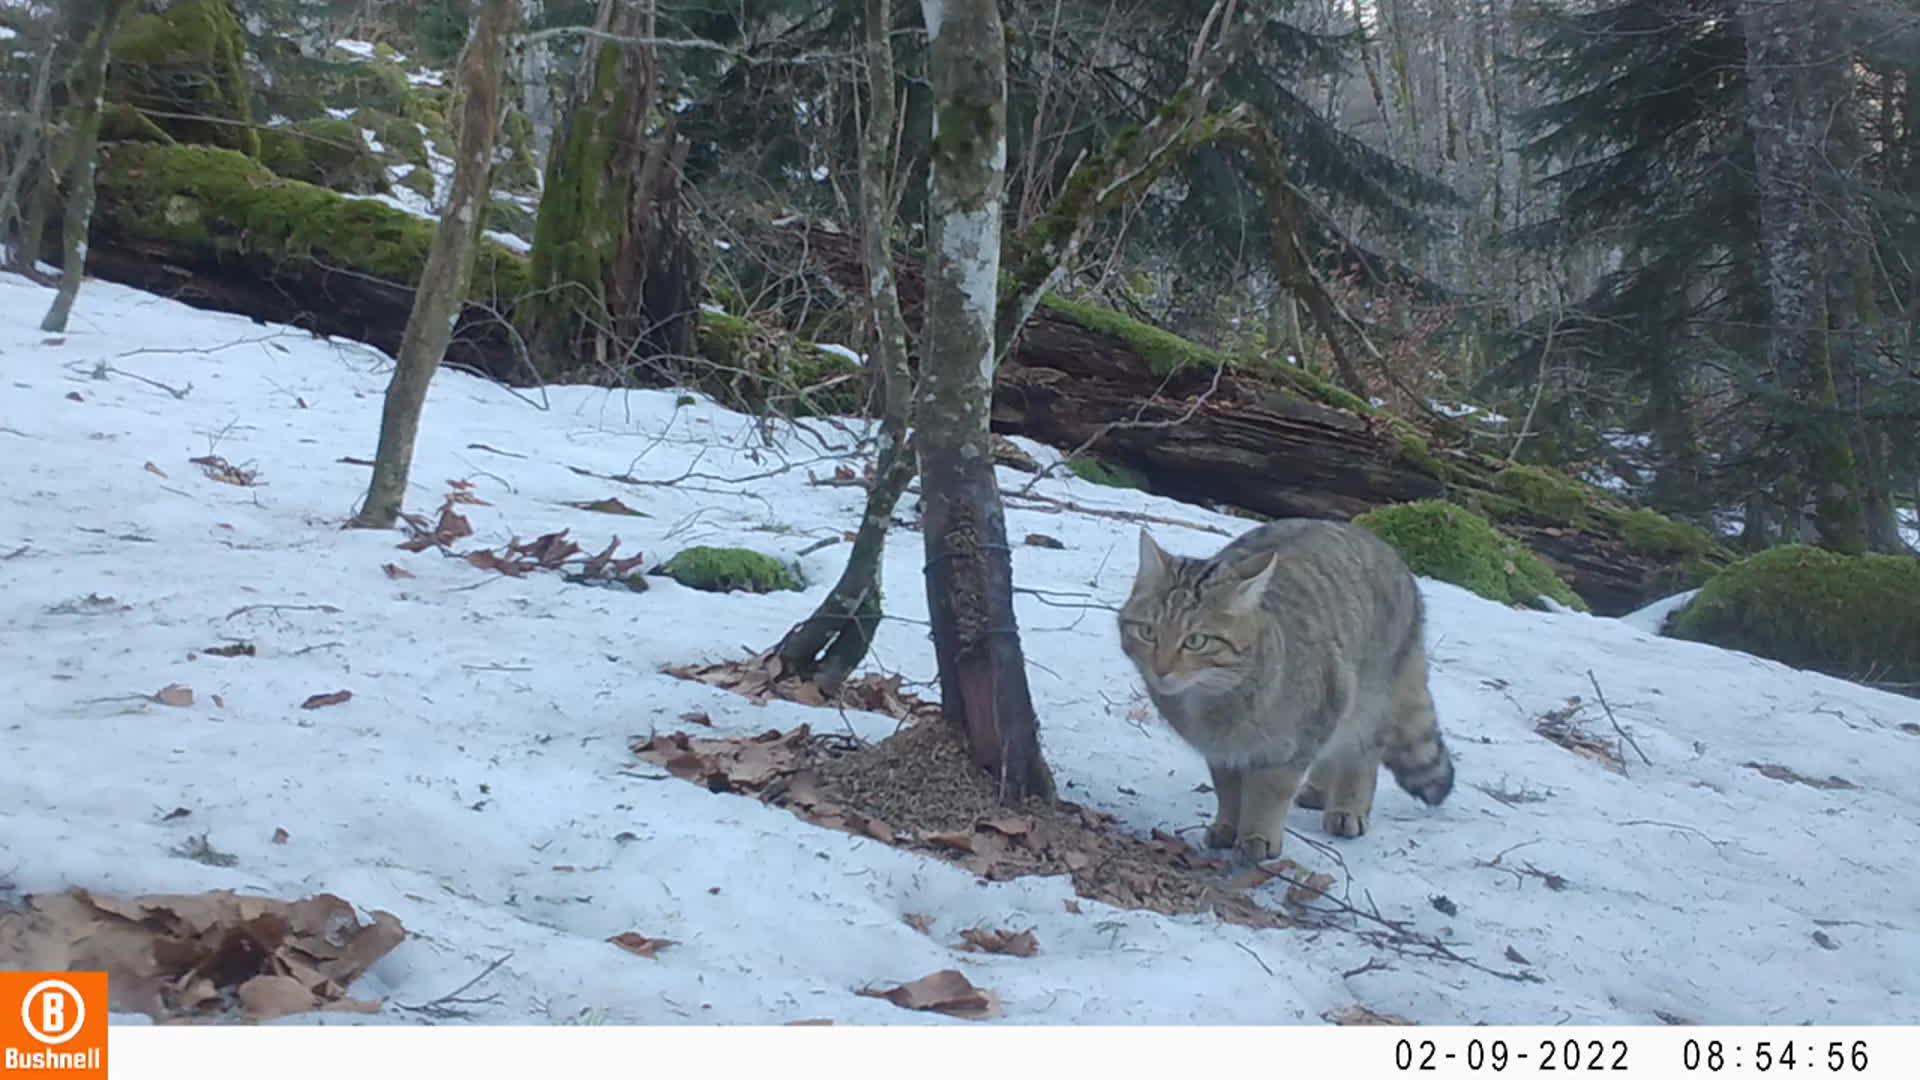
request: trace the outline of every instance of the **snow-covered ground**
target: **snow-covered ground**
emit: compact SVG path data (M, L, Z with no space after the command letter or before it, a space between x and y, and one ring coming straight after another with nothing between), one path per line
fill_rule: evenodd
M1377 950L1349 932L1259 930L1078 902L1059 878L982 884L960 869L669 778L632 757L627 741L701 709L727 734L810 723L878 739L892 721L747 700L659 674L660 665L730 658L772 643L837 574L845 544L797 553L856 524L858 489L808 484L832 473L843 436L824 423L763 448L749 419L673 394L554 388L546 408L472 377L443 371L430 393L408 508L432 514L453 479L472 482L473 547L565 528L590 551L614 536L657 559L693 543L744 544L802 564L806 592L714 597L660 579L639 595L568 584L552 573L512 579L439 554L398 551L399 534L341 530L364 490L378 423L387 364L374 352L89 281L64 339L37 331L49 291L0 276L0 672L0 895L81 887L126 894L228 888L290 898L325 890L398 915L412 934L354 989L407 1004L442 996L511 952L480 988L479 1022L956 1022L855 994L952 967L1001 995L1008 1023L1308 1023L1351 1003L1432 1023L1920 1022L1920 744L1917 703L1698 644L1659 639L1635 622L1511 610L1429 582L1434 691L1460 770L1452 800L1431 810L1383 783L1371 835L1337 844L1345 866L1295 840L1289 854L1463 954L1536 983ZM1023 504L1009 510L1011 535L1053 535L1065 549L1017 548L1017 580L1058 595L1019 598L1047 754L1069 797L1115 813L1133 829L1189 830L1211 811L1204 767L1162 724L1138 721L1139 690L1106 612L1070 605L1118 603L1134 571L1133 525ZM931 677L917 535L902 532L888 553L888 621L873 661L917 680ZM1537 718L1582 697L1578 722L1612 742L1587 672L1651 764L1629 749L1625 776L1535 734ZM1037 492L1240 531L1246 522L1061 475ZM1033 927L1041 950L1032 959L955 951L960 929ZM250 488L217 482L187 459L212 453L259 475ZM1199 554L1224 542L1206 531L1156 526L1167 548ZM680 943L646 960L606 942L627 930ZM567 505L610 495L650 516L607 517ZM230 867L172 854L199 833ZM1855 786L1822 788L1763 775L1761 764ZM194 690L187 708L142 699L173 683ZM203 650L241 639L258 655L223 660ZM676 482L626 488L572 470ZM347 703L303 711L308 696L341 690ZM1299 812L1294 826L1318 840L1317 815ZM926 935L902 921L911 912L934 918Z

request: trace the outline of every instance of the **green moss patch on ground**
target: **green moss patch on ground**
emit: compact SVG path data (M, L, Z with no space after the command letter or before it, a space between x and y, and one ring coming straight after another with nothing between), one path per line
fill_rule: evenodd
M1068 471L1083 480L1103 486L1143 490L1147 488L1145 478L1138 472L1123 465L1111 464L1090 456L1078 456L1067 461Z
M1920 683L1920 559L1875 554L1848 556L1798 544L1765 550L1717 573L1669 624L1669 635L1747 652L1797 667L1864 681L1899 684Z
M250 256L277 263L304 258L411 286L420 279L436 224L374 201L352 199L314 185L280 178L243 154L209 147L122 143L103 148L98 179L101 193L97 214L103 225L123 235L181 246L210 255ZM511 300L527 292L526 260L497 243L483 240L477 254L470 297L477 300Z
M680 551L664 564L659 571L684 586L710 592L747 591L761 593L784 590L798 590L803 586L792 569L772 557L744 548L697 546Z
M1459 506L1438 499L1388 506L1354 518L1354 523L1374 532L1398 550L1415 574L1455 584L1496 602L1537 607L1542 596L1572 608L1586 611L1586 604L1536 556L1517 541L1503 535L1487 519Z
M1603 529L1617 534L1630 552L1651 557L1724 562L1731 555L1704 529L1663 516L1652 509L1629 507L1598 490L1548 468L1529 465L1509 465L1493 477L1493 492L1476 492L1466 499L1494 521L1523 520L1573 528Z

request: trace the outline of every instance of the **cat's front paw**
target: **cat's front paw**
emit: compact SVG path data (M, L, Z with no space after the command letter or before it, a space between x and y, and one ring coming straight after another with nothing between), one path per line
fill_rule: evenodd
M1205 845L1210 849L1225 849L1235 847L1238 829L1229 822L1216 820L1207 826L1204 837Z
M1326 810L1323 815L1323 829L1329 834L1336 837L1347 838L1359 837L1365 834L1368 828L1368 816L1364 813L1348 810Z
M1235 858L1238 863L1245 866L1253 866L1279 856L1280 844L1276 841L1270 841L1265 837L1257 835L1241 835L1235 846Z

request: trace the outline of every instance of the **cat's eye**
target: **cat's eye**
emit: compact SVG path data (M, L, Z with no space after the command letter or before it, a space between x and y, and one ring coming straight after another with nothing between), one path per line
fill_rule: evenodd
M1200 651L1206 648L1213 640L1212 636L1199 633L1193 633L1186 636L1182 642L1182 648L1191 651Z
M1128 622L1127 629L1143 642L1150 643L1154 641L1154 630L1150 624L1143 622Z

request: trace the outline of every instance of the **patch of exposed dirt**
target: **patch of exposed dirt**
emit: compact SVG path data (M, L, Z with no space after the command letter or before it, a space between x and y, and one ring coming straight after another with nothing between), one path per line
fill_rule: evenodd
M987 777L975 767L960 735L938 720L910 725L881 743L863 746L839 736L813 736L806 727L741 739L694 739L681 732L634 741L637 755L712 791L751 795L809 821L945 859L992 881L1031 875L1068 875L1078 895L1118 907L1174 914L1212 913L1233 924L1275 928L1296 925L1290 914L1257 904L1248 891L1272 875L1230 875L1230 863L1158 830L1146 839L1126 832L1113 817L1073 803L1033 801L1016 808L997 804Z

